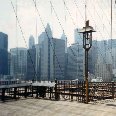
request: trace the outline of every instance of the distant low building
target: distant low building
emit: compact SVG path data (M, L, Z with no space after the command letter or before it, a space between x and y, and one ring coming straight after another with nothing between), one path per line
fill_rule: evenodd
M102 77L103 81L106 82L111 82L113 78L112 69L112 64L104 64L98 63L97 65L96 63L95 70L95 76L98 77Z

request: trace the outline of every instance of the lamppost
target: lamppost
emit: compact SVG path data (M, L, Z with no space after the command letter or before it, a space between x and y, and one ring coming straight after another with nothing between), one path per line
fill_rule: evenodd
M89 26L89 21L90 20L86 21L86 26L82 28L83 29L79 31L79 33L83 33L83 47L85 50L85 77L86 91L86 103L88 104L89 97L88 88L88 52L92 45L92 32L96 32L95 31L92 26Z

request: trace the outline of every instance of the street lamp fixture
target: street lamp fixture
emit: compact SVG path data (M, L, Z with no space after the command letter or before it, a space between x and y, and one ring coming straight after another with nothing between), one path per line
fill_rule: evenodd
M89 26L89 21L90 20L86 21L86 26L82 28L83 29L79 31L79 33L83 33L83 47L85 50L85 77L86 91L86 103L88 103L89 99L88 86L88 52L92 45L92 32L96 32L95 31L92 26Z

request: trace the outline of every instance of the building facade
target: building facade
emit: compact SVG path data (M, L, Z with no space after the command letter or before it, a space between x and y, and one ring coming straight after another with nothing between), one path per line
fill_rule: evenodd
M53 48L54 50L53 45L53 41L52 32L49 24L47 24L45 31L46 32L41 34L43 35L40 37L39 35L39 43L41 47L40 46L41 50L41 56L40 54L41 58L41 65L40 63L41 67L41 80L46 80L51 81L49 80L54 80L54 76L53 61Z
M4 33L0 32L0 75L7 75L8 73L8 35Z
M29 49L30 49L35 45L35 41L33 36L31 35L29 38Z
M11 76L12 76L19 79L25 79L26 78L27 66L27 49L25 48L12 48L11 50L10 48L11 58L10 72Z
M37 75L36 74L35 66L36 64L36 50L34 45L32 48L27 50L27 71L26 80L35 80Z
M82 45L76 44L72 44L68 49L68 58L67 73L67 80L75 80L73 79L83 80L84 79L83 76L83 49Z
M53 58L54 56L53 60L55 61L53 61L54 69L54 78L58 80L64 80L65 78L65 40L64 40L53 38L54 50Z
M78 43L80 45L84 44L83 43L83 34L78 32L82 29L78 29L78 28L74 30L74 43Z

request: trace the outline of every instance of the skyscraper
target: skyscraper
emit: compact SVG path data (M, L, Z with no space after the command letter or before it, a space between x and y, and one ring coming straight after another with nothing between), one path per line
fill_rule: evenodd
M42 66L41 61L41 45L40 44L36 44L35 47L36 52L36 56L34 57L36 57L35 64L36 78L36 80L41 80L41 64Z
M8 73L8 35L4 33L0 32L0 74L3 75L7 75Z
M54 63L53 61L54 69L54 74L55 72L54 77L55 78L58 80L64 80L65 74L65 41L60 39L53 38L54 50Z
M83 57L83 49L82 45L77 44L73 44L69 47L68 48L68 59L67 74L67 79L70 80L76 79L81 80L83 80L83 60L84 62Z
M95 75L95 64L97 63L98 53L97 41L95 40L93 41L92 42L92 46L88 53L88 72L91 74Z
M41 43L39 43L41 47L41 60L42 58L41 63L41 79L44 80L53 80L53 74L54 76L53 69L53 47L52 32L49 24L47 24L45 31L46 32L42 34L44 34L43 38L44 36L43 40L41 37L42 40Z
M83 34L81 33L77 33L81 30L77 28L77 29L74 30L74 37L75 43L79 43L77 44L82 45L83 43Z
M31 35L29 38L29 49L30 49L35 45L35 41L33 36Z
M27 50L27 71L26 80L33 80L34 79L35 81L36 77L36 72L35 67L36 63L35 65L36 61L36 50L34 45L32 48Z
M14 76L16 78L20 78L25 79L26 75L27 67L27 49L25 48L12 48L11 50L10 48L11 57L10 72L11 76Z
M61 37L61 39L65 41L65 53L67 53L67 38L64 32L63 33Z

